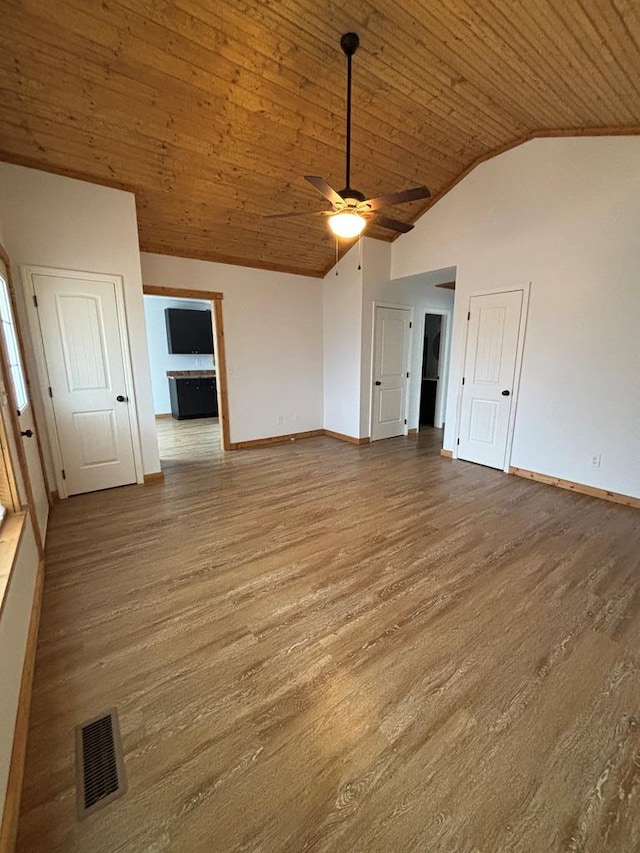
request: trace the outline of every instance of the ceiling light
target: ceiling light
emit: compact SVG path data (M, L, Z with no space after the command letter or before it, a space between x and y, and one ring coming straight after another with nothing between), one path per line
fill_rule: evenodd
M358 236L363 230L366 224L366 220L361 216L356 213L350 212L341 212L334 215L329 218L329 227L336 236L344 238L352 238Z

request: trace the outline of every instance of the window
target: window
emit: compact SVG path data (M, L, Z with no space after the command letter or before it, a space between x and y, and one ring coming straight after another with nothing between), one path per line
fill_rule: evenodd
M12 511L18 511L21 507L9 446L8 436L5 427L5 423L4 412L0 411L0 526L6 514Z
M4 337L5 347L7 355L7 365L15 395L16 404L19 414L28 403L26 384L18 349L18 344L10 293L5 270L4 263L0 262L0 314L1 332ZM3 398L0 405L0 525L8 512L20 510L20 501L12 462L9 437L6 426L8 415L6 394L2 394ZM0 381L0 388L4 387Z
M14 392L16 405L20 414L28 403L25 378L20 358L16 331L8 284L4 277L0 275L0 319L7 353L8 367Z

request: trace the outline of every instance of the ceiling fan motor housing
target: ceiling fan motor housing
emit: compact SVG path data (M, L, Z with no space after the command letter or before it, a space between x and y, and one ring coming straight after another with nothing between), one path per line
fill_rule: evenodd
M360 203L365 201L366 198L364 194L357 190L347 187L337 192L349 206L356 206Z

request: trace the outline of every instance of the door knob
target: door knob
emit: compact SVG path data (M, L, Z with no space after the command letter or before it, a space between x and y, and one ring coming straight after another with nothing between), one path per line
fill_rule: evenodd
M510 391L508 390L503 390L501 393L503 394L501 395L507 397L510 396Z
M115 399L119 402L128 402L128 398L127 397L122 395L118 395Z
M21 431L21 436L30 438L34 435L33 431L30 429L26 429L28 430Z
M380 386L382 384L381 381L377 381L379 380L375 381L375 385L378 386Z

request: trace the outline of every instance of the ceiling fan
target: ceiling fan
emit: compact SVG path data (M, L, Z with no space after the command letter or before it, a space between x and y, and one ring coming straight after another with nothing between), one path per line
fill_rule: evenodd
M331 230L337 237L354 238L361 233L369 221L388 229L402 233L410 231L414 226L380 214L376 212L382 208L430 197L431 193L425 185L372 198L366 199L364 194L350 186L352 74L352 58L360 44L358 34L350 32L342 35L340 45L347 58L347 103L346 126L346 187L336 192L321 176L304 176L307 181L330 202L333 207L329 210L270 214L264 217L268 219L286 218L309 215L329 217L328 223Z

